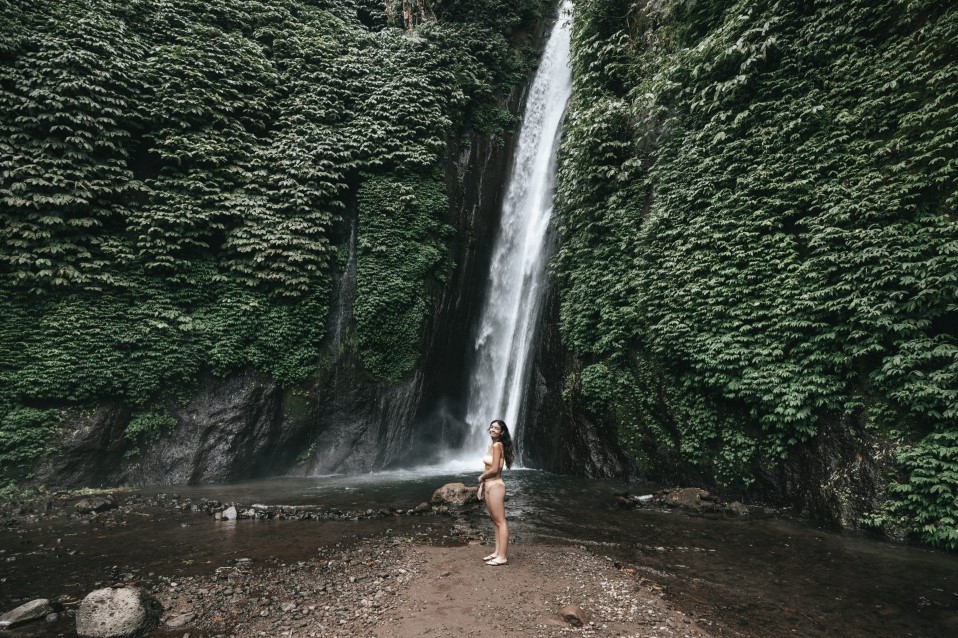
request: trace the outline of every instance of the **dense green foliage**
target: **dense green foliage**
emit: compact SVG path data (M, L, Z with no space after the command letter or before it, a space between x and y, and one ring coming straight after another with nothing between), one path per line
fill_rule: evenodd
M450 265L443 241L453 229L440 223L448 204L441 174L433 178L405 179L401 176L367 178L360 189L358 203L360 217L357 303L354 311L358 339L365 365L378 371L386 378L400 378L418 364L418 342L429 308L427 297L420 292L424 282L443 281Z
M958 8L931 0L898 0L711 2L668 0L663 3L579 0L574 25L574 94L561 153L558 198L562 244L557 260L563 336L584 367L568 380L592 411L617 424L643 469L654 475L685 474L741 488L776 468L794 447L840 421L879 431L897 430L916 445L899 456L903 475L889 496L905 530L955 548L958 486L949 472L958 418L958 153Z
M897 460L903 470L903 480L893 480L889 486L891 497L874 514L869 522L877 526L890 526L919 534L933 545L955 549L958 545L958 512L955 507L958 500L958 431L950 430L930 434L916 444L903 446L898 451Z
M23 412L25 406L78 406L109 398L128 404L135 416L127 432L132 442L147 443L171 424L159 405L186 395L202 376L252 368L270 373L286 386L301 382L317 370L328 311L331 276L341 262L349 214L358 214L360 256L356 325L361 359L371 377L396 379L410 372L417 363L426 310L449 266L444 166L450 142L463 139L470 126L495 135L511 124L497 101L527 71L530 52L510 44L514 30L533 23L546 3L536 0L515 3L436 1L436 21L421 23L411 34L388 20L382 3L367 0L13 0L0 8L0 413L19 416L4 421L5 441L22 437L30 451L47 427Z

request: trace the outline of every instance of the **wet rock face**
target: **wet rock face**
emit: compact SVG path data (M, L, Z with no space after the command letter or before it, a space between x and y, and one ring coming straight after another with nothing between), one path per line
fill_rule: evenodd
M125 587L123 588L107 588L96 590L87 595L81 603L77 616L77 634L82 638L135 638L156 627L163 610L158 600L137 588Z
M124 407L106 403L91 413L68 424L61 432L59 450L42 462L36 473L37 482L58 486L190 484L235 481L285 470L300 451L305 434L305 424L284 416L281 388L267 375L247 372L222 380L208 380L190 402L172 410L177 422L176 427L138 455L127 455L133 446L123 434L131 415Z
M371 382L363 376L358 362L351 353L337 365L325 385L318 390L315 421L316 436L313 440L316 451L306 468L306 474L326 474L336 472L362 472L390 466L409 460L413 424L421 393L423 374L417 370L409 379L397 382Z
M529 386L523 403L522 418L524 426L520 431L520 444L527 465L558 473L600 478L624 478L633 474L633 464L618 443L616 428L588 418L585 410L574 398L570 403L562 396L567 370L574 363L562 344L558 326L559 312L558 295L552 290L544 310Z
M894 469L892 445L867 430L860 424L846 420L824 425L817 435L794 450L776 475L764 479L763 490L775 500L793 505L799 514L845 528L858 528L863 515L872 510L881 499L888 476Z
M130 418L130 413L124 406L106 401L90 413L78 415L65 427L60 430L56 438L61 444L54 455L41 461L34 474L38 483L70 488L111 483L118 467L122 465L125 453L130 446L122 434Z
M270 377L256 373L246 373L206 385L190 403L176 413L177 425L174 431L162 437L125 469L123 482L137 485L158 484L190 484L234 481L253 477L283 464L293 452L291 443L298 443L298 427L283 418L281 389Z

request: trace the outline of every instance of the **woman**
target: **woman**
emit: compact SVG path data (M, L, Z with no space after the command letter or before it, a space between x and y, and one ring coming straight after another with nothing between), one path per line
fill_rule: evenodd
M483 460L485 470L479 478L478 498L485 501L494 526L495 538L495 551L483 559L489 566L500 566L508 563L507 553L509 536L504 507L505 493L505 485L501 477L503 465L510 468L514 459L513 443L506 424L500 420L495 420L488 426L492 443Z

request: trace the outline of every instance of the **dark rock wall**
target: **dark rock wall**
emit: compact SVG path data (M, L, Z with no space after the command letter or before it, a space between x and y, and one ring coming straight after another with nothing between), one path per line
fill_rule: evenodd
M540 323L538 340L526 395L520 412L524 425L520 433L520 444L527 466L545 469L553 472L598 478L603 477L627 478L633 474L633 464L618 444L615 428L589 419L574 392L564 397L563 392L567 370L574 363L562 343L559 331L559 300L554 288L549 294Z
M107 401L88 414L75 414L57 433L55 440L58 446L56 453L43 459L35 471L34 478L39 483L70 488L115 484L115 473L122 467L125 452L131 447L123 434L131 415L125 406Z
M72 421L60 431L58 451L43 461L35 476L38 482L65 487L105 485L143 485L230 482L281 471L292 463L306 438L308 422L284 416L282 391L270 377L249 371L223 380L207 380L189 403L172 409L178 425L140 453L128 454L134 446L122 435L131 415L124 406L107 403Z
M810 440L795 449L775 474L762 477L756 496L760 499L794 507L798 514L844 528L857 528L865 515L873 510L883 499L888 477L894 470L893 455L894 445L866 429L859 423L838 420L826 425Z

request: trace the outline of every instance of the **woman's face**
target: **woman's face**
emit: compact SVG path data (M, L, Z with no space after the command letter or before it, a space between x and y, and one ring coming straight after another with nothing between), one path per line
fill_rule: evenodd
M501 429L500 425L496 423L492 423L489 427L489 433L492 440L498 440L501 434Z

